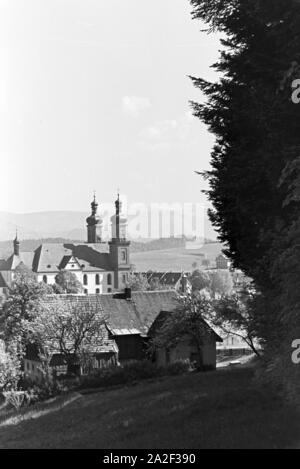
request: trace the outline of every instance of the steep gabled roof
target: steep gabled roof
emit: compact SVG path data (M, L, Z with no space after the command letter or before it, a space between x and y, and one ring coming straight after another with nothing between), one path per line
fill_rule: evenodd
M7 288L8 286L6 282L1 273L0 271L0 288Z
M73 257L72 255L65 255L62 259L59 265L60 270L61 269L64 269L66 267ZM76 262L77 264L77 261Z
M69 250L65 248L62 243L46 243L39 246L35 251L32 269L36 272L58 272L60 263L64 257L71 254Z
M10 270L6 267L8 266L7 261L6 259L0 259L0 271L3 271Z
M128 335L141 333L141 324L138 317L135 306L134 302L129 300L123 299L115 298L113 294L105 294L99 295L99 299L101 306L102 312L107 321L108 327L112 334L117 335L125 335L127 330Z
M166 272L163 276L161 280L162 284L173 286L175 287L178 282L182 277L182 272Z
M51 243L45 243L38 247L35 252L32 269L36 272L56 272L65 267L71 258L74 257L82 269L89 271L110 270L108 247L106 243L93 244Z
M165 272L150 272L142 273L142 275L145 275L148 281L156 281L160 283L161 285L165 286L176 287L176 286L178 282L182 277L183 273L181 272L177 272L167 271ZM138 275L140 274L135 274Z
M77 307L82 305L83 308L95 307L97 313L95 318L99 320L99 328L101 338L97 337L89 344L86 344L86 351L92 353L116 353L118 350L115 341L109 338L107 327L102 322L103 317L105 317L100 303L96 295L87 296L83 295L48 295L41 303L42 306L49 307L54 307L55 310L58 310L65 305L69 311L73 307ZM45 344L52 353L58 353L60 350L59 344L55 341Z
M158 291L136 292L132 292L132 300L135 304L136 310L140 323L141 331L143 334L147 334L150 328L154 321L161 311L167 311L171 312L175 310L179 305L176 292L171 290L156 290Z
M72 255L67 255L63 257L59 266L59 269L65 269L68 264L71 264L69 263L76 265L79 270L81 267L78 260Z
M173 311L178 305L175 291L169 291L139 292L133 292L131 300L116 297L112 294L80 295L52 295L47 297L44 301L45 306L57 302L57 305L67 302L70 306L74 303L81 305L84 309L90 304L98 310L100 315L105 318L108 327L113 335L138 334L147 335L149 329L156 318L161 311Z
M66 302L71 306L72 304L81 305L85 309L91 305L99 312L99 317L104 318L108 328L112 335L132 335L139 334L146 337L150 329L155 323L158 318L165 317L176 310L179 305L178 298L176 292L169 290L164 291L158 290L159 291L132 292L132 299L116 298L113 294L89 295L54 295L48 296L44 303L46 305L56 303L58 307ZM217 342L222 340L204 320L205 327L215 334Z
M60 270L66 267L67 263L74 257L74 262L78 262L78 266L83 270L90 271L109 271L113 270L111 264L108 243L87 244L59 243L43 243L35 251L29 252L20 252L19 256L13 254L7 259L0 260L0 271L8 271L15 270L20 263L22 263L31 270L37 273L52 272L56 273Z
M149 336L154 337L157 332L163 325L165 321L169 318L172 313L172 312L165 311L161 311L153 323L150 329L149 330ZM216 342L223 342L223 340L211 326L208 322L203 319L202 318L201 323L202 324L203 324L204 331L208 334L212 334L215 338Z
M95 244L64 244L72 253L78 260L85 270L111 270L109 248L107 243L99 243Z
M34 252L20 252L20 254L18 255L13 254L1 265L1 269L0 270L7 270L9 271L14 270L22 263L31 269L32 267L32 261L34 256Z

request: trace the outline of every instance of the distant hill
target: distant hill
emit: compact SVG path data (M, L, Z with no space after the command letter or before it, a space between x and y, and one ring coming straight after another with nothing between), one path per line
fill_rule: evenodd
M41 212L22 214L16 214L5 212L0 212L0 241L13 239L17 228L19 233L20 239L29 239L54 238L62 237L68 239L80 239L84 240L86 236L85 220L88 214L84 212L59 211L47 212Z
M45 211L41 212L19 214L4 212L0 212L0 241L11 240L15 237L16 227L18 230L20 239L25 239L36 240L46 238L63 238L69 240L86 240L86 218L89 213L80 211ZM196 236L204 236L209 239L216 239L216 235L207 216L204 221L203 232ZM153 240L153 249L160 249L162 245L162 240ZM137 243L141 243L151 240L141 239L133 239ZM173 243L178 243L180 238L174 238ZM173 247L169 244L162 247ZM156 241L159 247L154 247ZM165 242L169 243L169 239Z
M146 271L150 270L157 271L178 271L182 270L187 271L191 271L195 268L204 268L202 262L204 258L210 260L210 265L214 265L215 259L221 252L223 247L220 243L204 241L196 240L194 244L179 238L162 239L152 240L145 242L131 242L131 263L135 266L135 270L142 271ZM79 243L83 240L57 237L58 238L50 238L28 239L21 240L21 251L32 251L37 248L40 244L47 243ZM13 242L7 241L0 241L0 258L7 258L13 251Z
M153 240L142 242L131 241L131 252L143 252L157 250L162 250L174 248L185 248L185 241L180 238L165 238L161 239ZM20 239L21 245L21 251L31 251L35 250L38 246L44 243L83 243L82 239L68 238L64 238L60 237L56 238L50 238L28 239ZM6 240L4 241L0 241L0 258L4 258L9 256L12 252L13 248L13 244L12 240Z

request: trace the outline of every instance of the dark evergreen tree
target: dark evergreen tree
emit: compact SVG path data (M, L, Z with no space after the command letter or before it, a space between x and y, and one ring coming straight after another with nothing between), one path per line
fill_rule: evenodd
M270 284L269 256L274 236L290 218L290 209L282 207L286 192L278 184L282 172L287 163L299 155L300 133L300 107L293 104L291 83L297 75L297 68L289 75L293 63L300 63L300 5L292 0L190 0L194 8L193 16L208 23L210 30L216 30L227 35L222 41L223 47L219 61L213 66L223 77L216 83L209 83L201 79L192 77L193 83L209 98L206 104L193 103L194 114L205 122L216 137L216 142L212 155L212 169L205 174L210 184L209 196L214 208L209 215L218 231L221 239L228 247L226 254L233 260L235 266L240 267L260 284Z
M300 276L299 229L300 199L299 195L300 165L300 104L296 105L292 99L294 79L300 79L300 2L296 0L191 0L194 18L204 21L208 26L208 30L220 32L223 38L219 61L212 67L222 75L217 83L209 83L199 78L191 77L195 86L201 90L208 99L204 104L192 103L195 115L208 125L209 129L217 138L212 154L210 171L203 174L209 181L208 195L213 207L209 214L222 242L226 245L226 255L249 276L254 279L258 293L255 306L259 333L264 342L268 367L280 383L291 389L291 383L300 382L300 367L294 368L291 359L291 344L293 339L300 338L300 301L299 292Z

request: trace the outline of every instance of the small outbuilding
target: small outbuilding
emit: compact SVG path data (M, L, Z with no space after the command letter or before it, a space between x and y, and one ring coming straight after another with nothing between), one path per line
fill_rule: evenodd
M198 368L204 370L212 370L216 368L217 342L222 342L222 338L202 319L202 327L201 340L196 340L192 334L183 332L182 336L178 338L173 345L166 345L156 346L153 350L153 357L158 366L165 366L169 364L180 360L184 361L188 361L193 364ZM155 344L155 338L164 326L166 322L172 320L172 312L166 312L162 311L155 320L149 331L149 337L153 339Z

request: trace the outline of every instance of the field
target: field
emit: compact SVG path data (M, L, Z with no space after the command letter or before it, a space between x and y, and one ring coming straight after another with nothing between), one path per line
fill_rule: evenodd
M201 263L204 255L210 260L214 261L215 257L219 255L222 249L222 245L215 243L212 244L205 244L201 247L197 249L190 249L180 248L161 250L131 253L131 261L137 271L146 271L150 270L157 271L189 271L193 270L192 264L197 263L197 268L202 268Z
M295 447L300 441L300 416L293 408L286 406L268 389L261 389L252 381L253 369L245 366L237 368L228 368L209 373L191 373L184 375L140 384L127 388L106 390L84 395L58 412L54 412L36 419L0 429L0 448L95 448L110 449L114 448L127 449L149 448L190 449L217 448L280 448Z

